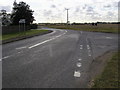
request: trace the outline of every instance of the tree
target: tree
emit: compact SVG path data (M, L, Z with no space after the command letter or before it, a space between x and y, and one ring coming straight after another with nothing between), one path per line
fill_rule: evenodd
M6 26L11 24L11 22L10 18L11 14L7 14L6 11L7 10L1 10L0 16L1 16L2 21L2 25Z
M20 18L21 19L25 19L26 23L26 25L30 25L35 19L34 20L33 13L34 11L31 10L29 5L24 2L19 2L19 3L18 5L15 1L14 3L13 6L14 4L13 10L11 16L12 24L15 25L19 25Z

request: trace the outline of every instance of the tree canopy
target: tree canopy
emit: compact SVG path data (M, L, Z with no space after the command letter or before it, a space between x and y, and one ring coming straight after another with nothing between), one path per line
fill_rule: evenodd
M0 14L2 22L3 23L1 24L6 26L11 24L10 16L12 15L8 14L7 14L6 10L1 10Z
M25 19L26 23L26 25L30 25L35 19L34 20L33 13L34 11L31 10L29 5L24 2L19 2L19 4L15 3L12 5L14 5L13 10L11 16L12 24L14 25L18 25L20 20L21 19Z

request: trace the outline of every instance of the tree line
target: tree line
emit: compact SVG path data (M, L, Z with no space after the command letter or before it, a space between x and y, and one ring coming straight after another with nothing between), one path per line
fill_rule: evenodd
M34 12L31 8L30 10L30 6L24 2L22 1L23 2L19 2L18 5L15 1L13 4L13 9L11 13L9 14L5 11L7 10L1 10L0 17L1 15L2 21L2 25L19 25L19 21L22 19L25 19L25 24L28 25L32 24L35 19L34 20L33 12Z

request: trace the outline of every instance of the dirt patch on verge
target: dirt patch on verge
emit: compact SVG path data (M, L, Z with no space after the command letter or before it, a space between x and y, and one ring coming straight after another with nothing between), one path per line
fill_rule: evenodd
M113 51L109 51L98 57L94 60L93 61L91 64L90 71L90 76L91 80L88 85L89 89L90 88L94 85L94 81L95 77L101 74L105 67L107 63L113 56L113 55L116 51L114 49Z

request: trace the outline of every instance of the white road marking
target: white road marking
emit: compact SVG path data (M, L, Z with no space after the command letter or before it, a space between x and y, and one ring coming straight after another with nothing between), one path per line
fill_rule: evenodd
M3 59L6 59L12 56L6 56L0 59L1 62Z
M17 52L20 53L22 52Z
M24 47L15 48L18 49L16 50L27 48L25 45Z
M76 65L78 66L76 67L81 67L82 65L82 64L78 62Z
M46 40L42 42L29 47L28 48L30 49L43 44L54 39L53 37L52 39Z
M81 75L80 71L74 71L74 77L80 77Z
M67 33L64 33L55 37L44 41L36 44L32 46L28 47L30 49L43 44L50 41L62 36L63 35Z
M91 56L91 52L92 51L88 50L88 56Z
M80 59L82 58L78 59L80 61L83 59Z
M112 39L112 37L105 37L108 39Z
M51 33L49 34L54 34L56 31L55 30Z
M50 34L48 35L53 34L57 31L54 30L52 33L48 33Z
M91 46L87 45L87 49L90 49L90 47Z
M88 55L91 56L91 54Z
M112 37L105 37L108 39L112 39Z
M80 45L80 49L83 49L83 45Z
M81 46L80 49L83 49Z

